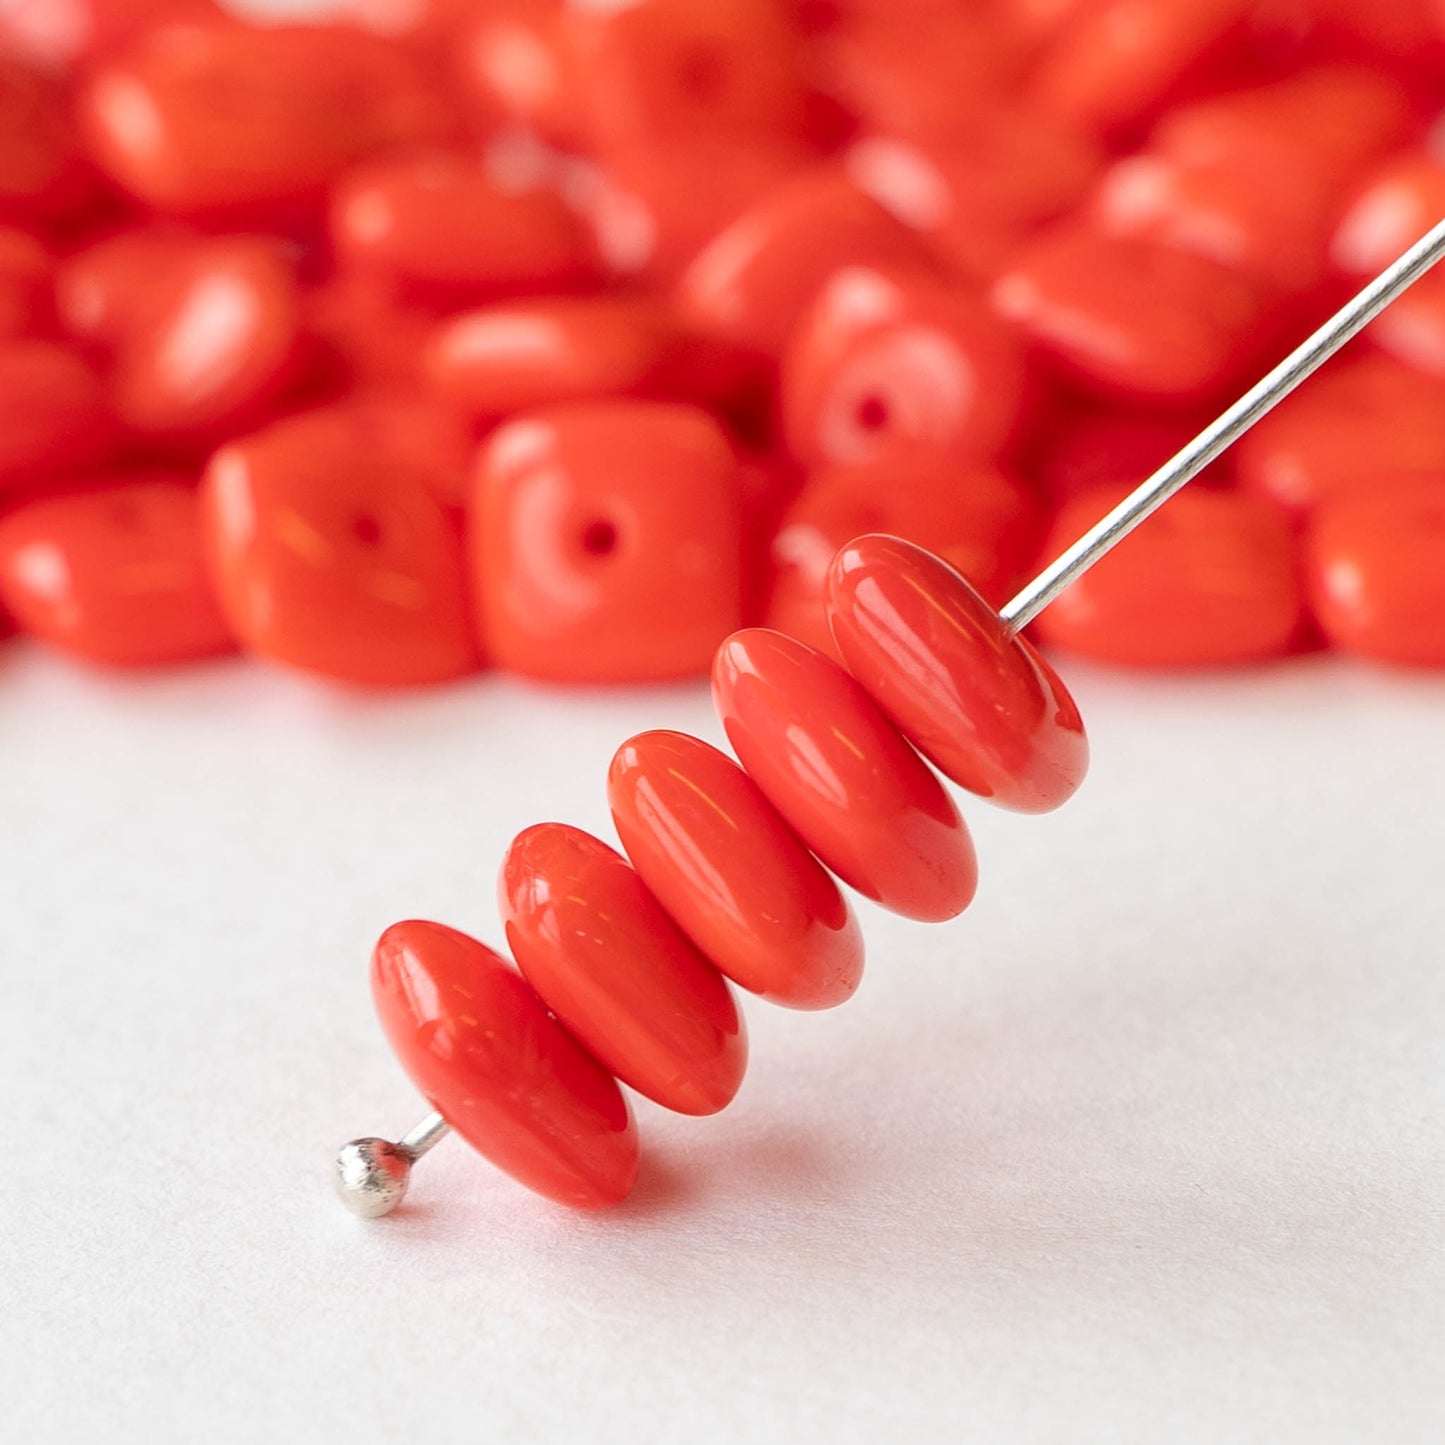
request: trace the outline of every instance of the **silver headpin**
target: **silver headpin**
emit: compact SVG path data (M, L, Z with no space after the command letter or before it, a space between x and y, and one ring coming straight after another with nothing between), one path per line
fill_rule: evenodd
M1015 633L1027 625L1076 579L1216 459L1445 256L1444 220L1367 286L1256 385L1067 550L1046 567L999 612ZM406 1195L412 1164L451 1131L440 1113L432 1113L397 1143L371 1137L354 1140L339 1150L335 1168L336 1189L346 1206L361 1217L376 1218L392 1212Z

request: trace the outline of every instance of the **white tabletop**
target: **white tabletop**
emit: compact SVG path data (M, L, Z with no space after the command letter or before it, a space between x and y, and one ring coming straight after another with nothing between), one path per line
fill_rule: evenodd
M495 679L421 695L356 697L239 661L144 679L106 679L13 644L0 652L0 869L3 886L0 1094L9 1128L0 1207L0 1437L18 1442L418 1440L1156 1442L1438 1442L1445 1427L1445 967L1445 677L1388 676L1321 658L1221 680L1132 678L1068 668L1092 732L1095 772L1073 805L1042 820L972 808L983 868L979 902L956 924L925 929L869 912L870 970L857 1000L831 1015L748 1007L754 1062L737 1104L718 1119L688 1120L642 1105L646 1168L634 1201L607 1216L575 1217L515 1187L455 1140L426 1158L402 1213L369 1225L347 1216L329 1192L333 1147L351 1135L404 1130L423 1112L373 1022L365 979L370 943L396 917L433 916L495 940L494 869L515 830L545 817L605 828L602 774L628 732L668 724L718 736L702 689L553 693Z

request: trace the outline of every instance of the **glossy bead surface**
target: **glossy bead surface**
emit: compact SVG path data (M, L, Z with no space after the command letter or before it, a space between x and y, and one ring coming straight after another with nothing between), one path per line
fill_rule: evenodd
M369 445L343 407L300 414L222 447L212 458L203 481L202 504L208 558L225 616L244 646L268 658L331 677L371 685L404 685L439 681L465 675L479 665L466 604L460 539L445 506L399 456Z
M741 495L737 459L721 426L699 408L658 402L616 401L558 407L519 417L493 433L479 460L473 491L469 550L478 620L488 655L500 666L535 677L577 681L640 681L703 674L716 644L737 624L741 605Z
M969 831L940 783L860 686L830 659L789 638L762 628L735 633L719 648L713 671L713 699L735 753L764 794L816 855L851 886L891 910L922 921L944 921L964 911L976 893L977 867Z
M1023 355L1015 336L972 297L927 276L856 267L839 271L824 286L789 343L782 378L782 405L789 448L803 463L869 463L923 452L968 461L998 455L1018 430L1024 410L1027 379Z
M740 986L775 1003L797 1008L824 1009L846 1001L858 987L863 965L863 942L855 917L833 880L799 841L752 780L728 757L700 740L677 732L655 731L633 737L616 752L607 779L613 819L629 859L655 897L713 965Z
M613 850L577 828L542 823L526 830L513 841L500 874L499 899L509 944L524 976L556 1017L619 1079L666 1107L686 1114L707 1115L726 1107L736 1093L746 1068L746 1034L728 985L675 926L629 864Z
M1236 380L1270 338L1267 313L1257 288L1216 262L1151 243L1113 238L1068 221L1029 244L994 285L991 298L999 314L1016 325L1073 377L1107 393L1156 402L1186 402L1213 396Z
M1388 485L1331 500L1316 513L1307 532L1305 555L1307 589L1313 613L1330 642L1343 651L1389 663L1429 667L1445 667L1445 484L1439 480Z
M110 386L117 414L130 429L146 437L209 439L258 419L296 374L301 362L301 305L292 268L275 245L262 239L244 237L202 242L173 255L164 271L147 284L147 299L137 303L131 325L120 335Z
M825 167L802 173L781 185L730 224L697 255L678 283L678 306L684 319L704 334L770 357L777 357L820 283L844 265L911 265L923 261L922 244L904 226L850 183L840 171Z
M555 1201L578 1208L596 1208L620 1202L630 1192L638 1173L639 1143L631 1110L612 1076L548 1012L525 981L498 954L472 938L433 922L410 921L392 925L377 943L372 962L372 997L386 1036L406 1072L434 1108L474 1148L521 1183Z
M765 624L832 656L835 650L823 606L825 580L836 552L852 539L866 533L888 533L925 547L967 575L989 601L1001 606L1024 579L1037 545L1042 518L1037 502L1016 480L985 466L963 467L941 458L895 463L885 460L867 466L826 468L812 474L779 519L770 544L771 571L764 612Z
M291 218L319 206L325 189L346 164L379 148L444 139L452 128L440 98L406 54L378 39L347 27L294 25L253 28L222 23L163 26L89 76L78 99L79 116L95 160L125 191L163 213L217 217Z
M235 645L214 601L203 563L194 489L182 479L153 477L109 483L89 490L34 500L0 520L0 602L29 634L81 658L109 665L138 666L177 662L230 651Z
M1255 662L1287 653L1300 630L1302 610L1293 539L1282 511L1248 494L1186 489L1083 575L1040 615L1036 628L1044 643L1105 661L1140 667L1207 667ZM1051 557L1080 536L1108 511L1112 500L1083 497L1061 511L1044 552Z
M658 308L623 298L548 298L500 304L455 316L439 327L426 352L426 372L435 389L475 419L497 418L541 405L645 391L657 381L673 335Z
M843 663L908 739L952 780L1001 806L1025 812L1044 812L1059 807L1076 792L1088 768L1088 747L1078 709L1053 670L1024 639L1011 634L989 603L960 575L932 554L892 536L862 536L843 547L831 566L827 587L828 616Z
M1441 381L1391 359L1367 354L1331 364L1242 439L1237 449L1236 471L1241 484L1301 518L1332 498L1373 490L1383 481L1436 478L1445 472L1445 407L1441 403Z
M46 341L27 339L0 343L0 493L12 486L102 463L115 448L118 433L95 374L78 355L66 348Z
M372 161L349 172L337 188L331 204L330 233L339 261L345 266L430 295L468 299L542 288L572 289L595 272L590 239L581 222L554 191L539 187L514 191L501 188L477 160L445 152Z

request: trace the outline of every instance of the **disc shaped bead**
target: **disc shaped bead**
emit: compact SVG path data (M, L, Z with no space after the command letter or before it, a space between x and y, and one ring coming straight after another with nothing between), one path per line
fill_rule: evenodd
M832 564L826 587L830 627L843 662L908 739L956 783L1000 805L1022 812L1045 812L1059 806L1075 793L1087 769L1088 747L1078 709L1053 670L1026 641L1012 634L988 602L953 567L921 548L892 536L864 536L844 546Z
M607 785L614 822L632 864L669 914L713 964L737 984L775 1003L798 1008L826 1008L847 1000L857 988L863 965L863 943L854 915L834 881L794 835L754 782L730 758L701 740L672 731L652 731L632 738L615 753Z
M628 863L612 849L581 830L562 824L540 824L523 831L513 842L503 866L498 893L508 941L524 975L554 1014L619 1078L658 1103L682 1113L705 1116L726 1107L738 1089L747 1063L745 1029L727 984L677 928Z
M615 1080L548 1012L525 981L497 953L464 934L433 922L409 921L392 925L377 944L372 963L373 999L385 1033L404 1068L432 1105L468 1143L521 1183L559 1203L592 1209L621 1201L635 1183L639 1158L638 1136L631 1111Z
M764 794L819 857L855 889L893 911L924 921L942 921L960 914L974 898L978 869L968 829L938 780L855 680L825 656L784 635L761 628L734 633L719 649L713 671L713 699L735 752Z

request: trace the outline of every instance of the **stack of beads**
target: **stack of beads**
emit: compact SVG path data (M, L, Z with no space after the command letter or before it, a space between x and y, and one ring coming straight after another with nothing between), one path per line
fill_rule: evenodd
M887 531L939 552L999 604L1035 562L1167 457L1241 380L1445 212L1437 119L1445 74L1445 10L1422 0L649 0L613 7L548 0L334 0L314 23L261 26L207 0L14 0L0 8L0 625L104 665L160 665L235 650L348 683L387 687L455 679L487 666L566 683L700 676L724 636L761 622L837 656L822 604L829 558L858 532ZM1044 643L1124 665L1191 666L1252 662L1323 644L1398 664L1445 665L1445 279L1431 280L1393 310L1362 348L1262 426L1235 457L1097 568L1038 627Z

